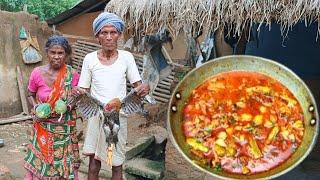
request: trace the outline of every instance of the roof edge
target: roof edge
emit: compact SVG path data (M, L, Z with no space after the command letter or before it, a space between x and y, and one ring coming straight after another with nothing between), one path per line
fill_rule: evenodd
M50 26L60 24L69 19L80 14L86 13L87 12L101 5L110 1L111 0L85 0L80 2L70 9L63 12L52 18L46 20L47 24ZM104 10L104 8L101 9Z

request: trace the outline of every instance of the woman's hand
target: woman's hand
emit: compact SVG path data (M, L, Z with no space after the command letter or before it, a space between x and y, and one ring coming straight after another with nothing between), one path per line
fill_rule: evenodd
M31 110L30 109L30 114L31 116L35 116L36 108L38 105L39 104L35 104Z
M30 114L31 116L37 118L36 115L36 109L39 105L40 104L35 104L31 110ZM33 119L34 119L35 118L33 118Z
M149 84L145 83L142 83L135 88L135 89L138 96L143 97L147 95L148 93L149 95L150 88Z
M35 114L35 110L31 110L31 113L30 114L34 122L35 121L45 121L46 119L45 118L41 118L37 117L36 112Z
M35 121L46 121L46 118L39 118L36 114L36 108L41 104L35 104L33 108L31 110L30 114L34 122Z
M48 119L43 118L39 118L35 115L32 116L33 121L41 122L42 121L46 121Z
M87 92L87 90L79 87L77 86L75 87L73 87L71 91L71 95L76 97L77 98L81 95ZM68 102L67 107L67 111L69 111L69 112L73 110L75 108L76 104L75 104L76 102L69 104Z

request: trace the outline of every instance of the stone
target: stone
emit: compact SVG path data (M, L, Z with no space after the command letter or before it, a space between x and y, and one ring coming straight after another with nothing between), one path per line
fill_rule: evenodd
M0 147L3 147L4 145L4 140L2 139L0 139Z
M164 142L167 139L168 135L167 130L164 128L160 126L153 126L149 128L148 132L149 134L153 134L155 137L155 142L156 144L160 144Z
M156 180L162 179L164 176L165 167L165 163L163 162L153 161L148 159L142 158L134 158L136 159L132 159L126 162L124 166L124 171L127 173L140 176L146 178Z
M154 136L145 136L147 137L142 137L137 140L134 144L134 145L126 147L126 160L130 160L131 159L145 150L154 142L155 138Z
M137 176L124 172L124 178L122 179L127 180L137 180L141 179Z
M167 140L168 133L167 133L166 129L160 126L153 126L149 128L148 133L149 134L154 135L155 139L155 142L153 143L142 153L141 154L142 157L145 158L152 160L159 161L164 161L165 159L165 152L166 148Z

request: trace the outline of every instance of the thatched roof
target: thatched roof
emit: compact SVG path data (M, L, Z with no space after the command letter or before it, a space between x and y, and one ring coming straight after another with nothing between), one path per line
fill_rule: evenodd
M174 37L180 32L191 30L193 34L198 33L200 28L204 27L204 33L209 29L214 30L224 27L233 27L234 31L233 34L239 34L247 25L251 26L254 22L271 24L272 21L281 24L282 30L287 30L301 20L306 20L307 24L315 21L319 22L320 18L320 0L120 0L111 0L106 7L106 11L113 12L121 16L127 22L127 28L131 29L131 35L142 35L140 34L157 32L160 28L165 27L169 30Z

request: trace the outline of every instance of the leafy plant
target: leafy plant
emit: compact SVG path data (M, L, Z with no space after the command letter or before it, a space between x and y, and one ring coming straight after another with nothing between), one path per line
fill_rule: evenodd
M60 1L54 0L0 0L0 10L3 10L13 12L22 11L24 6L26 5L27 7L27 11L32 14L35 14L39 16L40 20L44 21L44 20L52 18L66 10L69 9L75 5L80 1L78 0L58 0Z
M0 0L0 10L3 10L12 12L21 11L23 9L23 5L26 4L27 0Z
M176 76L178 79L178 80L182 80L187 73L188 72L178 72L177 71Z

